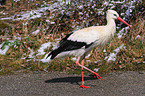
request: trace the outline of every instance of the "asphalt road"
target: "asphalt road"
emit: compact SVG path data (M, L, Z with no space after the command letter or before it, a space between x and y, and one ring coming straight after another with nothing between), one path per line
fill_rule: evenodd
M106 75L102 75L103 80L94 79L92 75L85 75L85 85L87 85L91 87L92 88L86 89L79 88L79 86L81 83L81 75L69 75L65 73L59 72L39 73L31 74L33 73L26 74L10 75L0 76L0 96L145 96L145 72L144 71L140 72L124 72L114 73L110 73Z

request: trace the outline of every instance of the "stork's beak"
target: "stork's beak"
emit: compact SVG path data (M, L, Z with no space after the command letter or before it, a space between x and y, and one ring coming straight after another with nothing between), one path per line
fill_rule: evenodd
M130 27L132 27L120 17L117 17L117 21L118 20L122 22Z

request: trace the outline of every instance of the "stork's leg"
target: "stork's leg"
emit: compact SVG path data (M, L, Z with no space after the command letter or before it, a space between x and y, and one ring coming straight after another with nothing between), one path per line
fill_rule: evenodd
M84 85L84 81L83 72L83 66L82 68L82 85ZM81 63L81 65L85 66L84 65L84 58Z
M82 85L81 85L78 87L85 88L91 88L88 86L84 86L84 82L83 71L83 66L82 69ZM81 65L84 66L84 58L81 62Z
M80 56L76 62L77 65L84 68L85 69L96 75L99 80L102 80L101 76L100 76L95 72L91 70L83 65L79 64L79 62ZM83 62L84 62L84 61L83 60Z

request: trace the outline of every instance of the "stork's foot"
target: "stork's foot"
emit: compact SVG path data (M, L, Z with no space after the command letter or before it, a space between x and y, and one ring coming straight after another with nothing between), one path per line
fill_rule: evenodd
M94 72L95 76L93 77L97 78L96 77L100 80L104 80L101 78L101 76Z
M79 88L91 88L88 86L80 85Z

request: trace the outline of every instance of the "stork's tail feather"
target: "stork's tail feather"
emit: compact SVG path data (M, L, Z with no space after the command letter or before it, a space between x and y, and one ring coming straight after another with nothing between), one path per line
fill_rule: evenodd
M56 49L51 52L45 55L45 57L40 61L45 62L49 62L53 59L60 53L59 49Z
M49 53L47 57L46 58L46 59L50 57L50 59L54 59L61 51L61 48L58 48Z
M40 61L45 62L50 62L51 60L51 54L49 53L45 55L45 57Z
M47 56L46 59L49 57L50 59L52 56L52 52L49 53L45 55Z

